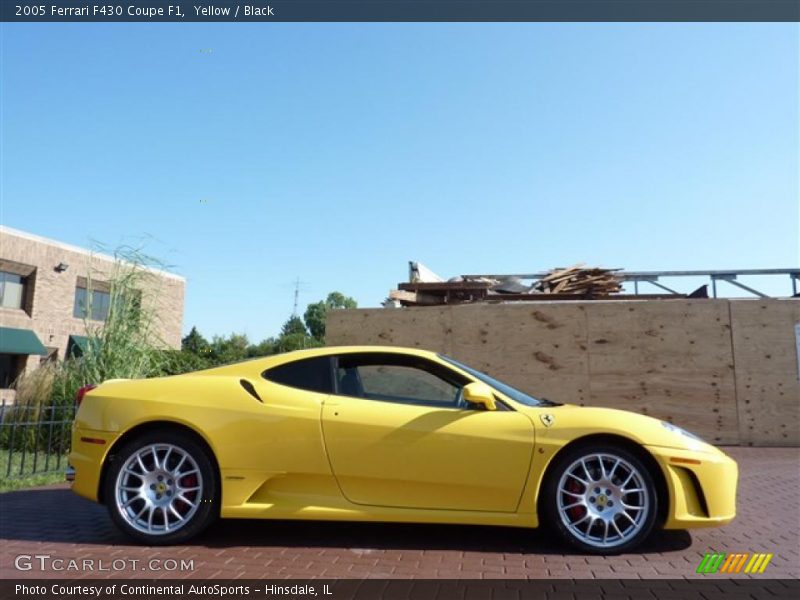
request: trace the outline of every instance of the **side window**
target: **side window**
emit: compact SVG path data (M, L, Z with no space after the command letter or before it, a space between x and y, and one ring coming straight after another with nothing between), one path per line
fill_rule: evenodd
M299 389L321 393L329 394L333 392L331 373L331 359L327 357L318 357L294 361L277 366L262 373L262 377L271 382Z
M427 402L446 404L455 404L456 398L459 388L425 371L410 367L389 365L370 365L359 367L365 397L373 399L400 400Z
M401 355L371 353L339 356L336 375L338 394L382 401L392 402L456 407L459 400L461 387L467 382L459 379L458 375L441 366L423 359Z

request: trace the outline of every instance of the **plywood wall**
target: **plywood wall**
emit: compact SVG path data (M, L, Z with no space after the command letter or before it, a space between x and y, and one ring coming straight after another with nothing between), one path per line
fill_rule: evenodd
M557 303L544 309L537 305L473 305L452 307L452 340L451 355L462 361L538 396L555 399L569 397L573 402L586 403L589 399L589 378L587 356L587 331L585 307L572 303Z
M370 344L418 347L444 352L536 395L560 401L630 410L679 423L716 444L800 445L800 387L794 338L794 323L800 322L800 300L664 300L660 301L550 302L518 304L482 304L423 308L335 311L328 316L328 344Z
M397 310L379 309L337 310L329 313L326 329L326 338L328 345L374 344L422 348L446 353L450 352L452 341L452 320L450 307L430 307L422 310Z
M736 368L735 372L738 406L740 439L744 445L785 445L800 446L800 384L798 377L797 345L794 332L794 325L800 322L800 301L755 300L730 303L732 334Z

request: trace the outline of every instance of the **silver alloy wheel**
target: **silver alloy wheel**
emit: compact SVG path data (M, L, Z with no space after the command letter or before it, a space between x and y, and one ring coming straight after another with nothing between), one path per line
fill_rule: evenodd
M151 535L162 535L175 532L190 522L202 502L203 482L202 475L194 458L180 447L165 443L156 443L142 447L129 457L120 470L115 483L117 510L130 526L141 532Z
M651 501L643 476L632 464L621 457L606 453L597 453L587 455L574 461L564 472L558 484L557 497L557 507L560 518L571 534L583 543L600 548L611 548L622 545L635 536L646 523Z

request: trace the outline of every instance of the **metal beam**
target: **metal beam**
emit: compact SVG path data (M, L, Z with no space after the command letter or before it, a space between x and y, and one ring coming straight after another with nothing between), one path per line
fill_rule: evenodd
M737 281L736 280L736 275L717 275L712 277L712 281L716 282L716 280L726 281L731 284L745 290L750 292L759 297L764 298L768 298L769 296L750 287Z
M649 280L649 283L664 290L673 294L679 295L681 293L668 287L662 284L655 280Z
M624 280L628 280L664 277L714 276L731 275L747 276L752 275L788 275L800 278L800 268L787 268L785 269L744 269L710 270L664 271L625 271L621 270L616 274ZM483 274L463 275L463 277L482 277L498 279L513 277L524 279L539 279L549 274L549 270L545 272L522 274Z
M697 277L710 278L712 286L712 294L714 298L718 297L717 282L719 280L728 282L759 297L770 297L757 290L735 280L740 276L790 276L792 295L796 296L798 292L798 281L800 281L800 268L776 268L772 269L739 269L717 270L685 270L663 271L632 271L616 270L615 274L623 282L633 282L634 293L639 295L639 282L646 282L673 294L681 293L659 282L660 277ZM539 280L551 272L539 272L541 273L464 275L465 279L472 278L505 279L513 277L525 280Z

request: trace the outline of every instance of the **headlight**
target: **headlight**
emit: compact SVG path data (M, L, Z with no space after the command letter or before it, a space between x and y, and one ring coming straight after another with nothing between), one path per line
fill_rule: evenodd
M684 436L690 439L700 441L704 441L694 434L691 433L682 428L665 421L661 421L662 426L663 426L668 430L673 433Z

